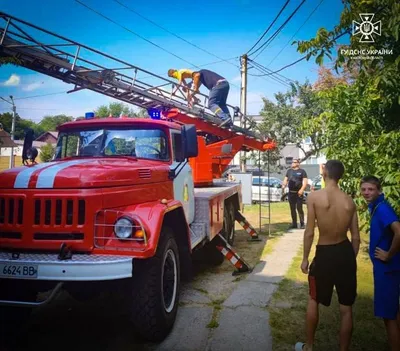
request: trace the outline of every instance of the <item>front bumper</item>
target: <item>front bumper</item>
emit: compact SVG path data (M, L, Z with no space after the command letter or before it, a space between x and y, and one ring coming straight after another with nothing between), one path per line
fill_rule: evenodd
M7 252L0 252L0 278L13 279L47 280L58 281L91 281L114 280L132 277L133 266L132 266L132 257L104 255L74 254L71 259L63 260L59 260L57 254L21 253L17 255Z

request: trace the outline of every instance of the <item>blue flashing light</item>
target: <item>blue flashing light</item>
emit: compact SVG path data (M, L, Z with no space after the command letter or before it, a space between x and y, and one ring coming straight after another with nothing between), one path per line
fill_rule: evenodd
M95 118L95 116L94 112L86 112L85 115L85 119L91 119Z
M150 108L148 109L148 113L150 117L150 118L158 120L162 119L161 118L161 111L155 108Z

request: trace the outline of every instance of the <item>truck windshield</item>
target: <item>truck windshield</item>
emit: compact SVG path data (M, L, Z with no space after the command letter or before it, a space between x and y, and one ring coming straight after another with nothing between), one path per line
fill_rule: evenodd
M169 160L169 155L167 139L163 130L139 129L97 129L95 130L88 130L61 132L59 136L55 152L55 159L61 159L69 157L106 156L131 156L135 157L162 160Z

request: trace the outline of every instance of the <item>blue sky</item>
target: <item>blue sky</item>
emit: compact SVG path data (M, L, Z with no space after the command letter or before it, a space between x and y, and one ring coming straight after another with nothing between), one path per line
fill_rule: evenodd
M243 0L163 1L159 0L147 1L118 0L127 6L176 34L219 57L226 59L239 56L250 49L274 18L284 3L284 0ZM28 0L0 0L1 11L131 63L139 67L164 76L169 68L190 68L189 64L165 52L92 12L73 0L36 1ZM5 97L12 95L16 98L17 109L20 116L38 122L43 116L63 113L77 117L113 100L109 97L85 90L70 94L61 94L34 98L33 96L70 90L74 86L23 68L8 65L0 68L0 96ZM187 61L198 66L217 61L218 59L184 42L141 18L112 0L79 0L147 39L168 50ZM268 65L303 23L321 0L306 0L296 15L261 55L255 61L275 71L301 57L294 46L288 45L273 62ZM324 0L318 9L298 33L293 40L307 40L314 36L319 27L330 29L339 21L342 5L341 0ZM257 114L262 106L262 96L273 99L273 94L288 88L270 79L248 76L248 113ZM239 63L238 59L205 67L219 73L232 83L228 103L239 105L240 69L231 64ZM318 68L314 62L303 61L281 72L286 77L303 82L307 79L315 81ZM292 0L265 39L275 31L302 0ZM0 102L0 113L9 110L9 104ZM250 73L260 73L252 69Z

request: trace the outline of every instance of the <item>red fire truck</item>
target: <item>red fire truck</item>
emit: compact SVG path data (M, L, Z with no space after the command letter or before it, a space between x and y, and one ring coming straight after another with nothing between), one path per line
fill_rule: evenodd
M241 128L235 127L224 128L218 126L219 121L203 107L188 107L181 98L171 97L160 85L148 87L138 79L88 61L77 55L84 45L72 42L79 49L72 54L59 55L65 46L45 45L25 32L17 33L9 28L21 28L16 24L39 28L0 12L5 24L1 30L0 56L16 57L21 65L76 85L74 90L90 89L148 109L151 118L97 118L89 113L85 118L61 125L53 161L45 163L36 163L31 133L26 135L23 153L27 165L0 172L0 313L11 319L30 309L50 302L60 289L66 289L74 298L85 299L107 288L123 293L135 329L145 337L155 341L164 339L174 324L178 306L180 279L190 277L192 251L204 247L210 259L220 264L227 255L240 271L248 271L248 266L231 248L234 238L234 221L246 221L240 213L241 184L220 181L221 175L239 150L265 150L275 146L272 142ZM45 300L37 300L38 291L49 291ZM213 142L206 142L209 135L213 135ZM51 36L57 35L40 29ZM137 71L137 67L124 63Z

